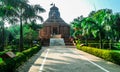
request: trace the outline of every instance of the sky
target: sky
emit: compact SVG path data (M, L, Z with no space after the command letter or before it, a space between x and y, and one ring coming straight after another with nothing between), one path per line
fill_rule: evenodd
M94 10L95 11L96 9L96 11L100 9L106 9L104 8L112 9L114 13L119 12L120 12L120 0L29 0L29 3L32 4L39 4L47 11L44 13L39 14L43 17L44 21L48 18L48 14L50 10L51 7L53 7L49 4L54 3L55 3L55 6L59 8L60 13L61 17L65 22L69 24L69 23L73 21L73 19L78 17L82 15L85 17L88 16L89 13Z

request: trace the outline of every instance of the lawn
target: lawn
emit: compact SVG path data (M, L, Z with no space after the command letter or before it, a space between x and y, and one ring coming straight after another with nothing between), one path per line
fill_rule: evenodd
M1 57L0 59L0 63L3 61Z
M112 51L120 53L120 50L112 50Z

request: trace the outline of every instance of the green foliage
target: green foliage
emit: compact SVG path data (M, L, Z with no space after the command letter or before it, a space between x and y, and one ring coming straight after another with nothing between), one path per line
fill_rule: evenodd
M32 56L36 53L41 49L41 46L37 45L33 47L23 51L24 52L18 52L16 53L16 57L12 58L8 58L4 60L1 62L0 63L0 72L6 72L10 71L11 72L15 72L15 69L20 66L20 65L26 61Z
M3 62L2 58L0 58L0 63Z
M72 21L74 22L71 22L71 28L74 30L71 30L75 32L72 32L74 38L78 39L85 40L86 45L88 45L88 40L99 40L100 46L99 44L100 48L103 48L103 44L110 49L113 49L113 44L116 40L116 43L120 38L120 27L119 29L120 23L120 13L114 13L114 15L111 9L101 9L97 11L92 11L89 15L88 17L76 18ZM106 44L102 41L104 40L108 40L108 42L109 40L108 45L105 45Z
M84 51L99 57L104 59L115 63L120 65L120 53L118 52L113 51L111 50L107 50L99 49L91 47L81 46L78 44L77 47L77 49Z
M73 22L71 22L71 36L75 37L75 38L80 35L82 35L81 26L81 21L83 18L83 16L79 16L81 17L75 18Z
M15 60L11 58L8 58L3 61L5 62L6 65L6 70L5 71L10 71L10 72L14 72L15 68L16 65L15 64L16 63ZM3 71L4 71L4 70Z
M6 63L4 61L0 63L0 72L6 72L8 71L4 69L8 68L6 67Z
M40 28L40 26L38 27L38 25L36 25L36 20L44 21L43 20L43 18L38 14L45 12L45 10L39 5L30 5L28 2L28 0L0 0L0 17L2 20L0 22L0 34L1 38L0 41L2 41L0 45L0 50L2 50L3 52L4 46L6 44L7 46L7 43L11 42L12 44L12 42L16 43L17 45L19 41L20 43L20 47L19 49L20 51L23 50L23 39L25 39L23 35L24 35L23 32L23 27L22 29L23 25L23 24L27 23L28 25L28 22L32 24L33 24L35 25L31 25L31 28L33 29L29 30L28 29L24 31L24 33L27 33L27 36L30 32L34 34L33 36L35 36L34 38L36 37L37 39L36 35L36 33L37 35L36 30L39 28ZM4 22L10 22L7 24L14 24L19 23L20 27L16 26L14 26L13 30L12 28L10 29L12 33L11 33L7 35L3 35L7 32L4 32L4 26ZM5 36L9 36L7 38L6 37L4 41L4 38ZM26 38L25 42L27 40ZM16 42L13 41L18 41ZM3 23L1 23L2 21ZM33 39L32 37L31 39ZM9 42L8 40L9 38ZM3 43L5 42L5 44ZM26 31L28 32L25 32Z
M18 50L18 46L16 45L9 45L7 46L6 46L5 50L14 51L12 52L17 52Z
M24 25L23 29L24 33L23 31L23 38L26 40L32 41L30 40L34 41L32 40L37 40L38 36L38 32L34 30L29 26L31 25Z
M6 50L1 52L0 53L0 57L6 53L7 52L11 50Z
M114 45L113 45L115 49L120 50L120 42L118 43L114 43Z
M25 45L29 45L30 46L32 43L33 40L37 40L38 39L38 32L37 29L41 28L42 27L36 24L34 24L34 26L32 26L32 24L25 24L23 25L23 38L24 38L24 43ZM20 32L19 30L20 30L20 28L19 25L12 25L11 27L8 28L8 31L10 32L10 36L9 39L11 39L10 43L9 44L12 46L11 44L16 45L19 44ZM38 27L36 28L36 26ZM35 28L34 27L35 26ZM35 28L36 28L36 29Z
M111 58L112 60L111 61L115 63L120 65L120 53L118 52L111 52L110 55L111 53Z

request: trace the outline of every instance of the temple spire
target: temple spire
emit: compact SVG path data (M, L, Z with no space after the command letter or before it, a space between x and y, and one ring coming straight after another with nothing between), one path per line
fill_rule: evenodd
M54 6L55 6L55 3L52 3L49 5Z

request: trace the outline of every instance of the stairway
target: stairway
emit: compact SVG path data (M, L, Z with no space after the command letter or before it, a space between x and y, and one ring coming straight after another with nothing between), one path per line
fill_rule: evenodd
M62 38L50 38L50 46L65 46L64 39Z

